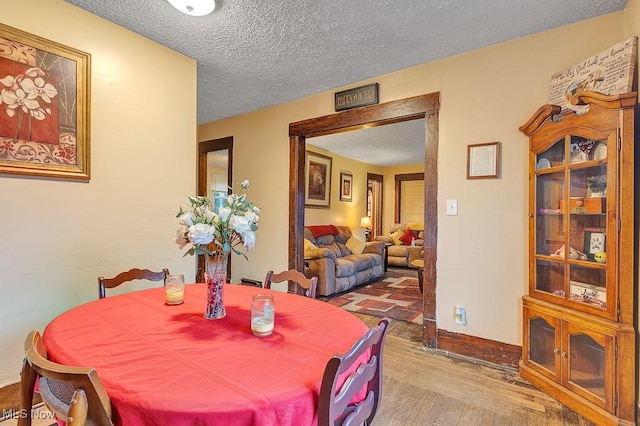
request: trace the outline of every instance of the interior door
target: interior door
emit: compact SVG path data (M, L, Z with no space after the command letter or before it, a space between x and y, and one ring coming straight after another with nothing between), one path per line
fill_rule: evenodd
M382 230L383 197L383 175L368 173L367 176L367 210L366 215L372 220L372 235L371 240L375 239L375 236L383 235Z

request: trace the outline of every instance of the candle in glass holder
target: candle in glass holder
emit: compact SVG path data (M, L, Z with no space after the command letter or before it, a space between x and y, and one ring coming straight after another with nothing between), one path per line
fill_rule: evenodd
M175 305L180 304L184 302L184 278L183 274L171 274L166 277L165 284L165 298L166 304L171 305Z
M258 294L253 297L253 300L251 310L251 328L252 332L255 336L262 337L270 335L274 331L275 309L273 295L263 294Z

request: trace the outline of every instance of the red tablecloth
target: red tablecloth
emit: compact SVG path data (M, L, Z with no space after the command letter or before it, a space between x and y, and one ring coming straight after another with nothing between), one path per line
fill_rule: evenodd
M160 288L112 296L79 306L57 317L45 329L43 337L51 359L62 364L95 367L110 397L119 424L126 426L149 425L300 425L315 424L318 394L323 372L329 358L337 353L343 353L367 330L367 326L354 315L328 304L300 296L240 285L225 285L226 318L218 320L204 320L203 314L205 303L205 284L190 284L186 286L185 304L170 306L164 304L164 290ZM252 335L250 328L250 309L252 296L260 292L274 293L276 310L275 331L271 336L259 338Z

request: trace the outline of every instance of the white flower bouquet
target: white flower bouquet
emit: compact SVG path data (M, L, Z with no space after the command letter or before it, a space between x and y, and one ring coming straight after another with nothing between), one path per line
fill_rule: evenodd
M211 198L200 196L189 196L190 209L185 211L181 207L177 214L182 226L176 232L175 241L181 250L191 243L191 246L184 255L203 254L207 257L214 255L219 259L231 252L246 257L246 253L254 248L256 240L255 232L258 228L260 209L247 199L246 194L249 184L249 180L244 180L240 185L241 189L239 193L233 193L228 196L216 213ZM244 246L244 252L240 250Z

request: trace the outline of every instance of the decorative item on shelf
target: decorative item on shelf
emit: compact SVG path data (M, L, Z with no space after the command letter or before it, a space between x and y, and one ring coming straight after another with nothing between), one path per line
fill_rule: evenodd
M567 258L574 260L588 260L587 256L583 253L571 247L569 247L569 257ZM565 258L565 245L562 245L560 248L550 255L550 256L555 257Z
M606 250L606 235L604 230L585 230L584 235L584 249L590 261L597 261L595 255L598 253L604 253ZM601 254L597 257L602 260L597 263L606 263L606 252L603 257Z
M595 214L602 213L606 211L606 197L595 197L591 198L577 197L570 197L570 213L575 214ZM561 200L560 208L560 212L564 214L564 200Z
M542 157L540 157L537 162L536 165L536 169L539 170L551 167L551 163L549 159Z
M227 260L230 252L247 257L245 253L253 249L256 240L255 233L258 227L260 209L246 199L246 192L249 186L249 180L244 180L240 185L242 193L230 194L216 213L211 199L203 196L189 196L190 209L185 211L181 207L177 215L180 220L182 227L177 230L175 241L181 249L191 243L191 247L184 255L203 255L205 259L205 280L207 287L207 303L204 315L205 319L219 319L226 316L226 310L224 304L223 287L227 274ZM245 252L240 251L242 245Z
M607 143L605 142L598 142L593 150L592 157L593 155L593 160L603 160L607 158Z
M606 175L601 175L599 176L595 176L587 177L587 198L602 197L606 197L607 184L607 180Z
M367 242L370 241L371 230L373 225L371 220L370 217L366 216L361 218L360 223L360 227L365 229L365 239Z
M570 283L570 298L573 300L577 300L585 303L592 304L602 307L606 307L606 289L602 287L598 287L594 285L582 282L571 280Z
M588 153L583 150L578 143L572 143L570 146L570 163L573 164L588 161L589 158Z
M589 109L589 105L577 105L571 102L576 92L587 91L599 92L608 95L623 94L632 91L635 66L637 59L637 36L632 36L625 40L620 42L574 65L570 68L554 74L551 79L549 100L551 104L560 106L563 110L567 109L575 111L579 114L585 114Z

